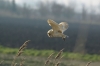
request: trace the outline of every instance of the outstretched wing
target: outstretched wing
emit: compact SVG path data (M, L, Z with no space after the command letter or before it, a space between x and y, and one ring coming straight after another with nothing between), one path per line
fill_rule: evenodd
M60 30L59 25L59 24L54 21L50 19L47 20L47 21L50 26L51 26L54 31L59 31Z
M59 26L62 32L62 33L68 29L68 27L69 27L67 22L61 22L60 24L59 22Z

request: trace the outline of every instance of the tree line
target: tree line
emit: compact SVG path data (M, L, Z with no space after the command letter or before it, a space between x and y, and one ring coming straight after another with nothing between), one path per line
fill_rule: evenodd
M96 10L93 6L92 8L92 4L90 8L87 8L83 3L81 6L82 9L81 10L80 8L81 12L76 10L77 5L78 4L72 1L70 1L69 5L66 6L62 4L59 4L54 1L52 2L46 1L46 3L45 3L41 1L40 1L35 5L38 7L34 7L34 4L33 7L24 3L23 6L19 6L16 2L16 0L13 0L10 2L6 0L0 0L0 10L3 10L5 12L6 10L8 14L10 12L18 16L19 18L19 16L23 17L32 18L49 18L62 19L77 20L91 20L97 22L99 22L100 18L99 20L100 16L100 13L96 13ZM100 10L99 6L100 7L99 5L98 5L98 10ZM90 9L90 12L87 11ZM9 15L12 16L14 15Z

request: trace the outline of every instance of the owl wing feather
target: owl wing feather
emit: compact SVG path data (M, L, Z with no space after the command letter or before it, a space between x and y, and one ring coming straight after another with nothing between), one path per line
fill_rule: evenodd
M61 29L62 33L66 31L68 28L69 27L67 22L61 22L60 24L59 22L60 31Z
M47 20L47 21L50 26L52 27L53 31L61 31L59 25L59 24L54 21L50 19Z

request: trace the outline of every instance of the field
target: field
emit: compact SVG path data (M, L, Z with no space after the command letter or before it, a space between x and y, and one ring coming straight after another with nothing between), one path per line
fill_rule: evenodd
M45 63L47 57L39 57L39 56L36 57L36 56L22 56L18 58L16 62L17 64L16 66L19 65L20 62L21 62L22 59L19 58L25 57L25 60L24 60L25 61L23 66L44 66L44 63ZM64 59L64 58L62 58L61 63L59 66L86 66L86 65L89 61L74 60L72 59L72 60L71 59ZM0 66L11 66L12 61L14 56L14 55L10 55L10 54L0 54L0 61L3 61L2 64L0 64ZM96 65L96 66L99 66L100 65L100 62L98 61L97 62L93 62L89 66L95 66ZM46 66L52 66L51 64L50 65L46 65ZM52 61L55 61L52 59ZM1 60L2 59L2 60ZM4 60L4 61L3 60Z
M59 50L61 51L47 50L42 50L30 49L26 49L27 45L27 41L28 42L27 40L19 49L17 48L11 48L0 46L0 66L2 65L3 66L41 66L39 65L44 66L55 66L53 65L59 66L55 64L58 63L59 65L60 66L67 66L65 65L70 66L88 66L85 64L89 64L91 62L90 66L98 66L100 65L99 61L100 63L100 56L95 54L94 55L86 54L82 55L84 54L75 53L67 52L63 52L64 49ZM47 62L49 61L48 65L47 63L45 65L45 62Z

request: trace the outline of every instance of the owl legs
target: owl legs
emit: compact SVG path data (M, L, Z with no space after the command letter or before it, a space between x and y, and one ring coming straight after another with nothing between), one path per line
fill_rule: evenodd
M63 34L62 33L62 38L65 42L66 36L68 39L68 36Z

